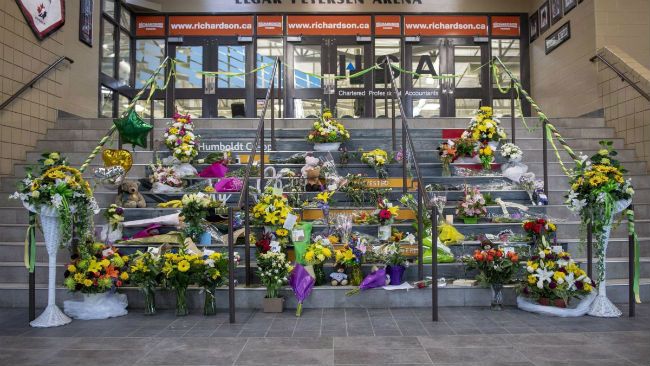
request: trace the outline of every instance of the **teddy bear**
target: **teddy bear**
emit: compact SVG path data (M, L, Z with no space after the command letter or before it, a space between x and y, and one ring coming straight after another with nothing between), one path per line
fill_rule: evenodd
M331 283L332 286L346 286L348 283L347 275L345 272L346 268L345 265L341 264L336 264L335 268L335 272L330 273Z
M307 179L306 184L305 190L308 192L316 192L321 191L320 171L321 173L320 161L318 158L311 156L305 156L305 165L301 169L302 177Z
M114 203L121 207L128 208L146 208L146 202L143 196L138 191L140 183L136 181L124 181L118 188L118 192Z

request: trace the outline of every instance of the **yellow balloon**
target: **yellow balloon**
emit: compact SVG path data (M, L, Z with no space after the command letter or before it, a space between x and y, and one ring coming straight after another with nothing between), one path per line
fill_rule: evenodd
M118 166L122 166L126 173L131 169L133 162L132 154L129 151L121 149L105 149L102 154L102 158L104 162L105 167Z

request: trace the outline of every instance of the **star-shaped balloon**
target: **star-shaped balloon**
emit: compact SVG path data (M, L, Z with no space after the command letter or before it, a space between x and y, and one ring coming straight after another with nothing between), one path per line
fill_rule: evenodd
M127 115L121 118L114 119L114 123L124 144L128 143L146 148L147 146L147 135L153 128L153 127L141 119L134 109L131 109Z

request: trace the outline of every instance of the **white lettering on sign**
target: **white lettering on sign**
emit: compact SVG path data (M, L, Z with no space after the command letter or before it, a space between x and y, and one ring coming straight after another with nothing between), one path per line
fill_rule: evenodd
M253 146L253 142L245 142L231 141L221 142L214 143L205 143L203 142L199 143L199 151L224 151L228 150L233 151L250 151ZM271 150L271 144L265 144L265 150Z
M375 180L367 180L366 182L366 186L369 187L385 187L389 186L389 181L385 179L377 179Z
M349 97L362 97L366 95L366 94L365 90L337 90L338 94L338 96Z

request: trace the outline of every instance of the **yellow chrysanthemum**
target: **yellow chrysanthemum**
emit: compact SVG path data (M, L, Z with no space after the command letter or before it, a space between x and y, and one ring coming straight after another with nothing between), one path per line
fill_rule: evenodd
M183 260L178 263L178 270L181 272L187 272L190 268L190 264L187 260Z

